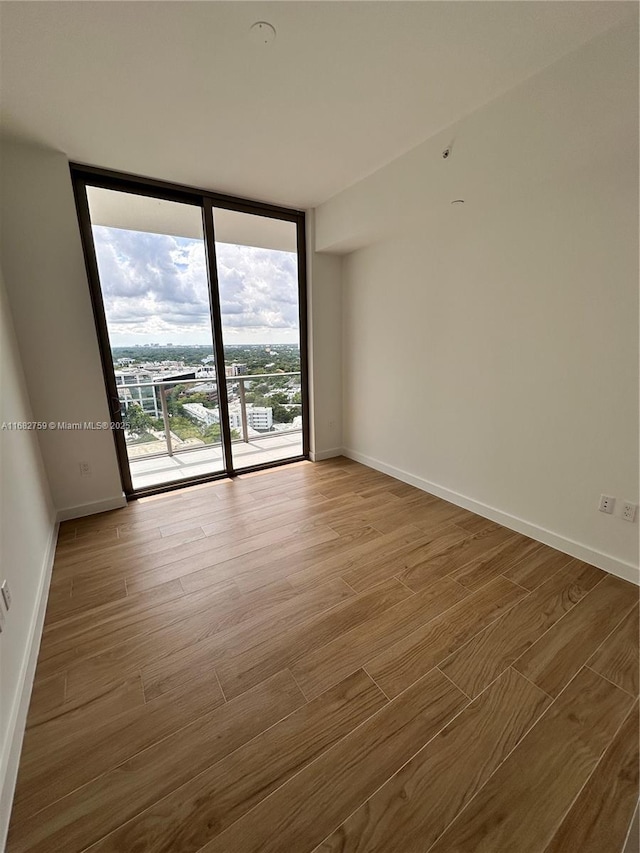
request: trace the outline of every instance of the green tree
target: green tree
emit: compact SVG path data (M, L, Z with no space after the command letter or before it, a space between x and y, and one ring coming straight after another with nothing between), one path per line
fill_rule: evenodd
M139 404L135 403L128 407L124 417L125 424L130 433L142 433L153 427L153 420L149 414L145 412Z
M280 404L273 405L273 418L274 422L283 424L292 422L295 416L294 412L288 408Z
M253 392L248 392L245 398L247 403L251 403L255 406L259 407L271 405L270 398L265 398L262 394Z
M203 430L202 435L203 440L207 443L220 443L221 429L219 424L212 424L207 427Z
M210 444L221 443L221 429L219 424L214 424L207 427L202 430L202 437L206 444ZM235 429L231 429L231 439L238 439L240 436L239 431Z
M284 404L288 403L288 396L284 391L279 391L271 394L269 398L272 404Z
M177 386L166 392L167 410L170 415L185 417L186 413L182 405L182 401L179 399L184 390L184 386Z
M189 418L178 415L173 415L170 419L170 428L173 433L183 440L190 438L201 438L202 434L199 426Z

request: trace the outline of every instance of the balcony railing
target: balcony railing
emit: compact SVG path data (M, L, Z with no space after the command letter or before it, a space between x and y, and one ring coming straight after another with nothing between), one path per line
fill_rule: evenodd
M124 416L128 405L138 405L148 414L142 404L151 398L143 398L127 400L122 400L122 392L127 390L149 388L159 397L160 407L166 445L166 450L142 454L144 458L164 456L172 456L176 453L181 453L203 448L201 443L184 447L174 447L167 396L167 392L181 386L210 384L218 387L218 378L200 377L192 379L174 379L132 383L117 386L120 404ZM300 370L295 372L243 375L224 377L227 384L237 384L238 392L241 438L231 440L235 443L239 442L250 443L248 408L246 383L300 376ZM260 439L285 433L289 434L301 432L301 426L292 428L260 433ZM281 404L287 406L301 410L301 404ZM218 411L218 424L220 421L219 406L209 411ZM208 443L212 446L220 446L221 441Z

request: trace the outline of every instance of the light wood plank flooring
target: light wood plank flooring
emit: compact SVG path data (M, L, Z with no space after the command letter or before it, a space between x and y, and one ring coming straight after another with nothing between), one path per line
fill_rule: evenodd
M638 589L629 583L347 459L292 466L134 502L128 508L62 524L10 828L8 853L309 853L351 851L362 853L621 853L638 797Z

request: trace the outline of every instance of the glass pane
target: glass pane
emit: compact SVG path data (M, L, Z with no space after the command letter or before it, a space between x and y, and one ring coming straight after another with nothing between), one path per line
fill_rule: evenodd
M127 450L134 489L140 489L221 471L224 467L220 430L217 384L213 361L213 343L201 208L194 206L88 186L87 190L100 280L117 387L124 421Z
M303 416L302 403L298 282L298 264L295 223L255 215L214 209L214 222L225 363L234 468L238 469L301 456L303 451L302 436Z

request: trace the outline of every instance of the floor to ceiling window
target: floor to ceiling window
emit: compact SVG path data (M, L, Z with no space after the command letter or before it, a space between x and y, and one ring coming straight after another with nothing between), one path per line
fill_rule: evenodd
M305 334L304 213L82 167L71 167L117 452L125 492L133 496L308 457L308 442Z

